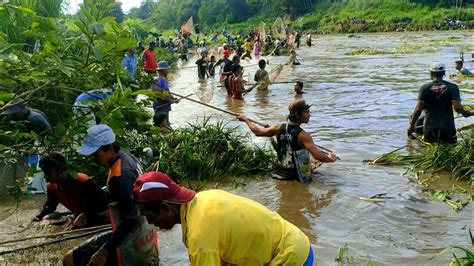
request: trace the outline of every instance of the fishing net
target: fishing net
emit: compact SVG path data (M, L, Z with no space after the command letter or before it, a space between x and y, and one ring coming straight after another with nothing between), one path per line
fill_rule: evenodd
M200 101L204 103L208 103L212 101L214 93L214 86L208 86L206 79L201 81L199 81L199 87L197 87L195 91L194 90L196 96L198 97Z
M280 39L286 39L285 26L281 18L277 18L273 24L272 27L272 31L275 37L279 38Z
M188 20L184 26L184 29L189 33L193 35L195 35L195 32L193 20L192 15Z
M260 38L261 40L265 40L267 36L266 31L266 23L262 22L261 22L259 26Z
M285 14L282 20L284 24L285 25L289 25L291 22L291 17L287 14Z

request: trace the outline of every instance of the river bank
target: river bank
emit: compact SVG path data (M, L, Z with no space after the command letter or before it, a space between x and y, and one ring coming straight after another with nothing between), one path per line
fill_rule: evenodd
M305 81L303 98L312 105L310 123L303 128L313 135L316 143L335 151L342 160L319 168L311 185L271 180L267 176L257 179L249 179L244 176L236 177L238 183L208 183L207 188L218 188L251 198L269 207L303 230L316 245L316 261L319 266L333 263L341 246L347 244L356 264L365 264L369 259L376 264L399 265L427 264L446 265L451 258L450 251L438 256L438 252L450 245L469 245L468 229L473 227L472 219L473 205L469 204L459 212L425 192L424 187L410 181L411 176L401 167L372 166L362 162L406 144L406 128L415 103L419 86L429 80L428 67L434 60L444 62L448 67L448 74L454 73L454 60L458 58L460 47L471 47L474 42L472 31L455 32L393 33L362 34L357 38L349 38L345 35L327 35L314 39L314 47L302 47L297 53L302 65L284 68L276 81ZM284 121L288 111L287 106L294 98L293 84L274 84L267 92L255 91L247 95L244 101L230 100L216 78L198 82L196 69L186 67L194 65L194 60L178 63L179 69L170 85L172 91L185 95L193 93L209 96L209 104L234 112L241 112L252 118L271 123ZM247 127L232 117L183 100L175 106L169 116L174 127L182 127L204 116L211 117L211 121L225 120L243 134L249 133ZM21 212L13 213L16 203L2 200L2 210L6 215L0 221L1 234L13 235L41 203L44 198L36 196L20 205ZM162 265L187 265L187 255L181 240L181 233L178 227L168 232L159 232ZM369 55L350 53L361 49L396 50L404 40L429 43L437 42L436 49L420 52ZM54 262L60 256L60 252L74 246L73 242L65 242L56 253L37 250L4 258L0 263L15 263L24 257L35 258ZM465 89L474 86L474 80L459 80L462 99L474 97L474 91ZM378 204L360 200L359 197L369 197L379 193L385 193L392 198ZM269 60L269 70L286 61L287 57L264 57ZM449 179L439 179L437 188L444 189L459 184ZM245 69L245 78L251 79L258 67L250 66ZM24 234L34 234L52 229L46 228L30 228ZM263 138L252 137L253 144L262 145L268 142ZM459 126L473 122L470 118L455 121ZM251 65L257 62L259 57L241 63ZM472 68L473 62L468 61L465 66ZM453 42L446 41L454 38L459 41Z

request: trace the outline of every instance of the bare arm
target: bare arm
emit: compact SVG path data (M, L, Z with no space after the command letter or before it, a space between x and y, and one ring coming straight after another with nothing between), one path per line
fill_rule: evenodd
M280 128L280 124L278 123L268 127L261 127L252 122L242 114L238 114L237 118L241 121L245 122L251 131L257 136L271 137L276 135L277 134L278 134Z
M315 159L322 162L334 162L337 160L337 156L333 153L331 152L327 154L326 154L319 149L314 142L314 141L308 132L302 131L298 136L298 144L303 147L310 152L314 159Z
M413 112L411 121L408 129L407 130L408 134L409 134L413 133L414 129L414 124L415 126L416 122L420 116L424 107L424 101L418 100L415 108Z
M460 101L454 100L452 100L452 104L454 108L455 111L460 114L464 116L464 117L468 117L473 115L473 112L464 109L464 108Z

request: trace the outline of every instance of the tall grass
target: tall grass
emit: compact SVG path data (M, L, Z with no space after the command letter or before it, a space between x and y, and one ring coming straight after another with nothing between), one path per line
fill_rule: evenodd
M238 133L236 128L229 127L222 121L211 123L209 117L201 121L196 121L183 128L178 129L169 134L155 136L152 144L156 150L157 154L151 167L152 170L161 171L167 173L171 176L178 179L209 180L215 180L227 176L236 176L249 175L267 172L272 166L276 159L274 154L270 149L256 146L250 144L248 136Z

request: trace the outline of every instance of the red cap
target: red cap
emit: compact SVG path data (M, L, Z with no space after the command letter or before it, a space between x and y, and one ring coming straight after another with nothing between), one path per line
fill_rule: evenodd
M228 50L224 50L223 55L226 56L230 56L231 52Z
M157 172L149 172L142 175L135 181L133 189L133 194L135 199L138 203L167 201L168 202L181 204L189 202L193 199L196 192L192 190L182 187L176 184L170 177L163 173Z

